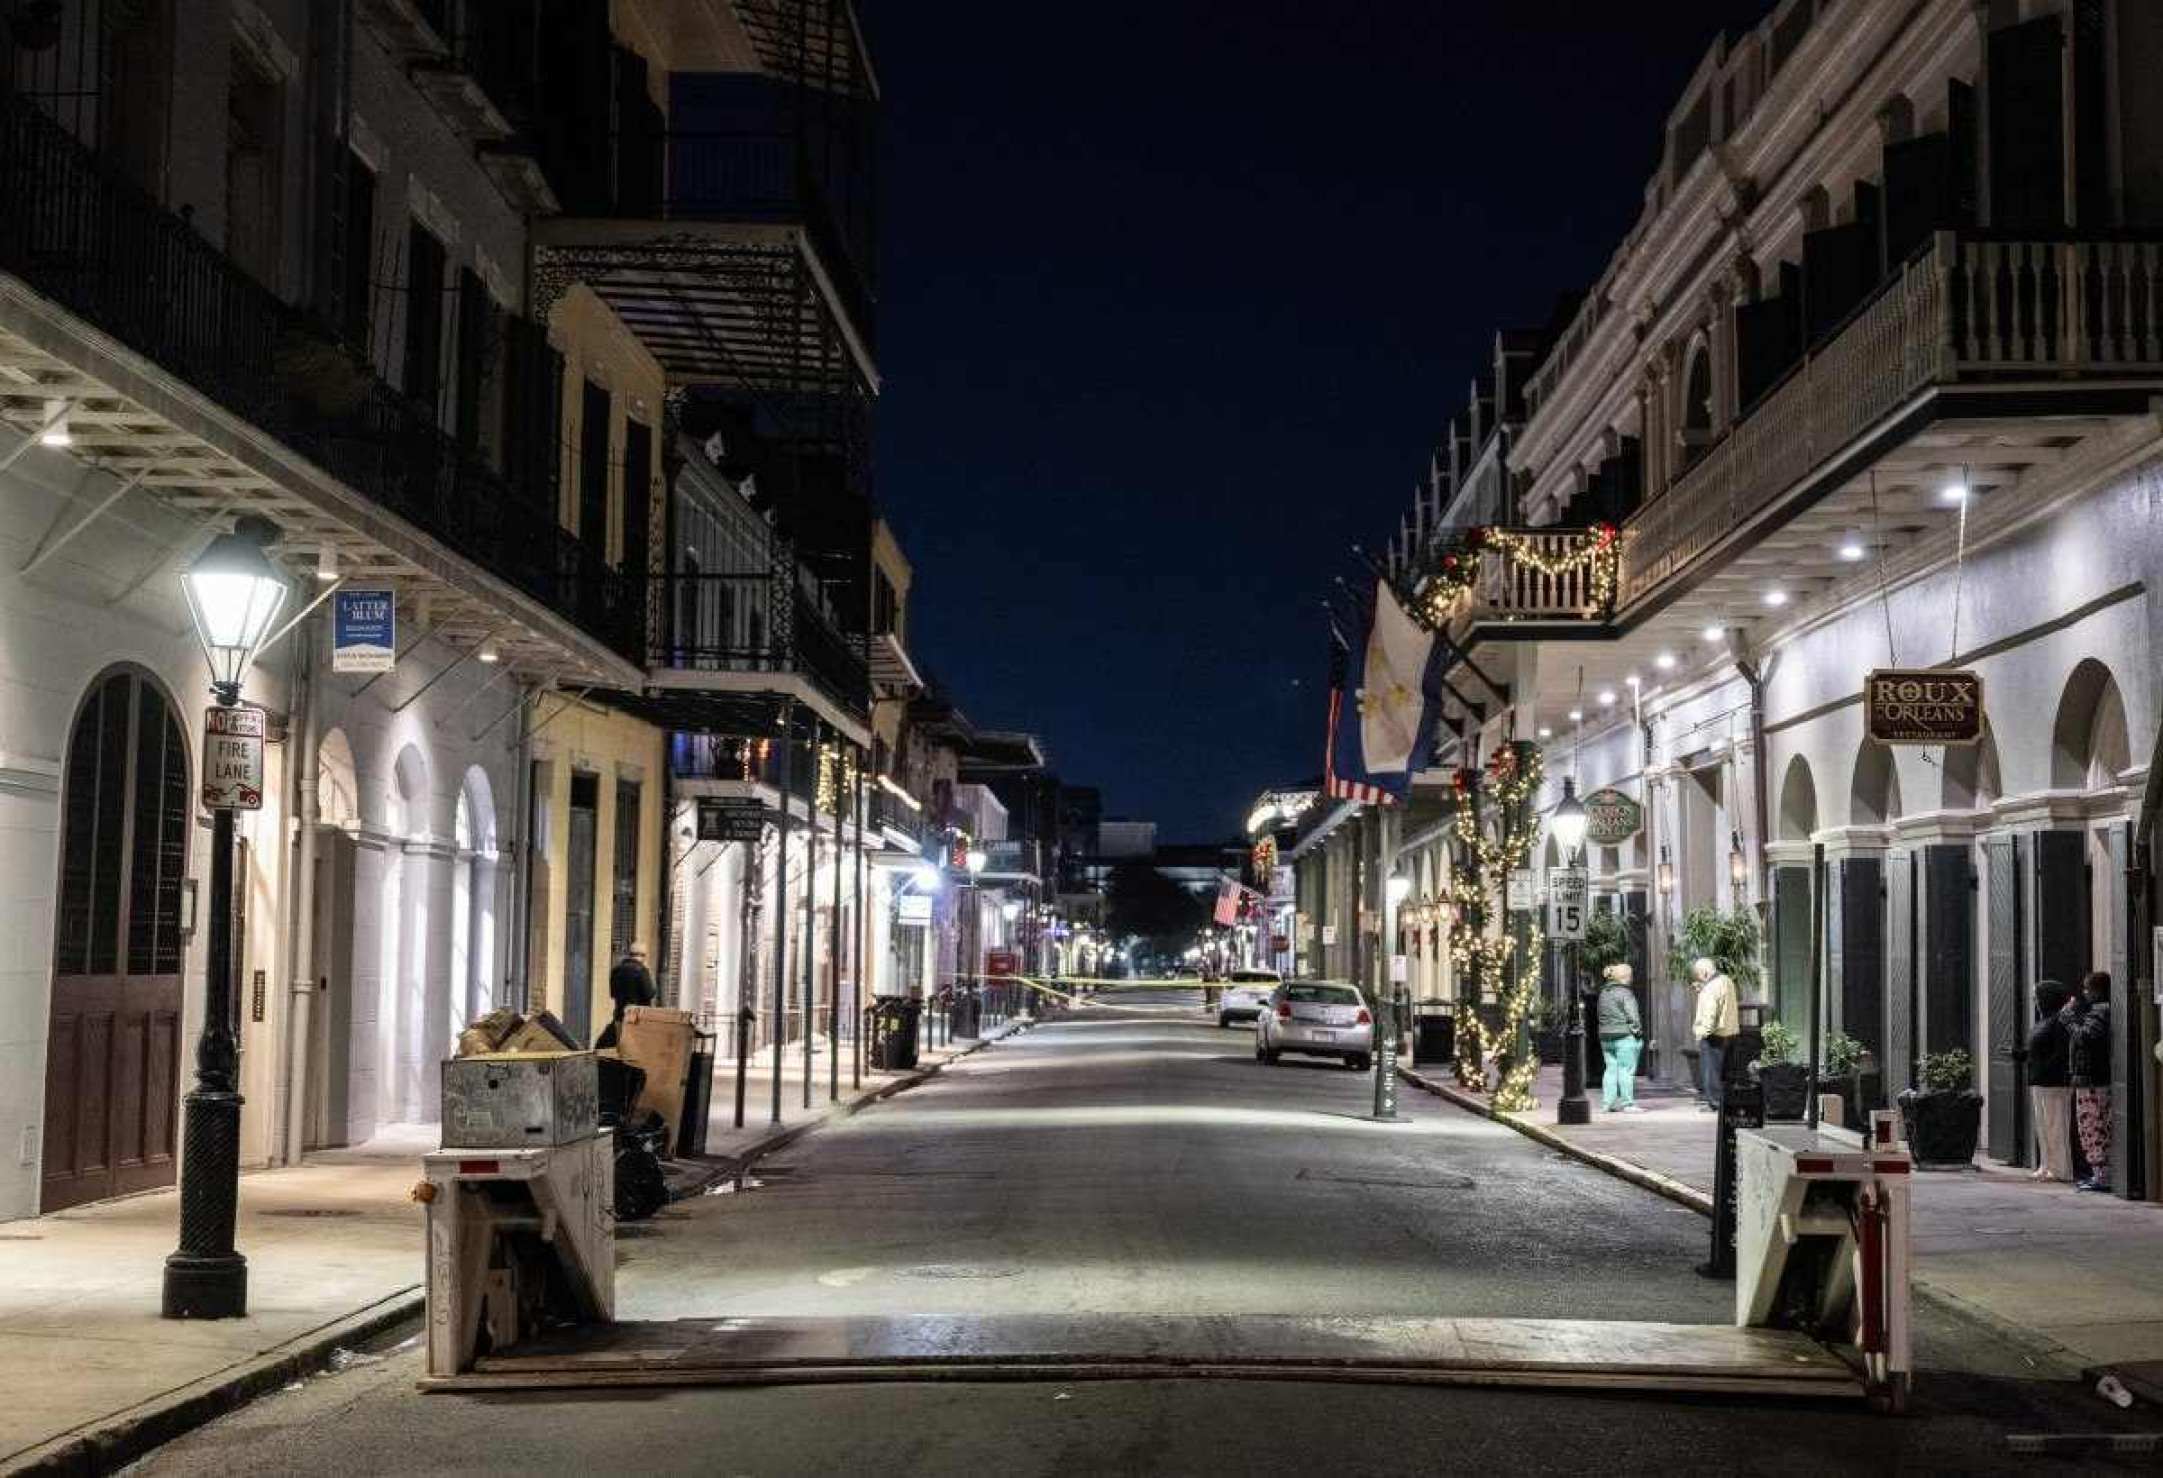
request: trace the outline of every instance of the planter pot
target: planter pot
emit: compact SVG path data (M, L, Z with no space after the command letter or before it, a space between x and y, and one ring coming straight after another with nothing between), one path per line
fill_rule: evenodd
M1764 1111L1767 1121L1798 1122L1805 1118L1811 1078L1805 1064L1783 1062L1769 1064L1759 1063L1758 1080L1763 1092Z
M1899 1095L1898 1102L1911 1154L1920 1169L1969 1168L1977 1149L1984 1098L1973 1090L1908 1090Z

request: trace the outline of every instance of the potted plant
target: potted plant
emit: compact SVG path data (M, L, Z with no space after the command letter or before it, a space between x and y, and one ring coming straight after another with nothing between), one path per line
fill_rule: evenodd
M1897 1097L1904 1129L1916 1166L1925 1169L1966 1169L1972 1164L1979 1138L1983 1097L1973 1089L1973 1063L1967 1051L1957 1049L1926 1055L1921 1062L1921 1085L1907 1089Z
M1768 1121L1800 1122L1806 1115L1810 1085L1809 1065L1800 1061L1801 1043L1793 1028L1778 1020L1766 1022L1762 1030L1762 1052L1756 1064L1756 1075L1763 1093L1764 1113Z
M1537 1059L1542 1065L1559 1064L1563 1061L1568 1020L1568 1007L1562 1002L1550 999L1541 1002L1538 1014L1535 1036Z
M1834 1030L1826 1034L1822 1041L1820 1057L1821 1082L1838 1089L1843 1105L1843 1122L1848 1128L1862 1129L1861 1108L1861 1080L1869 1054L1861 1042L1843 1031Z

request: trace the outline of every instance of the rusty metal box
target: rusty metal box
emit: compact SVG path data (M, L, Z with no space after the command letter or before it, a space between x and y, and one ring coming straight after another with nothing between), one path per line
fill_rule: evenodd
M447 1148L509 1148L569 1144L594 1136L598 1127L598 1075L595 1054L574 1052L480 1054L444 1061L442 1068L442 1144Z

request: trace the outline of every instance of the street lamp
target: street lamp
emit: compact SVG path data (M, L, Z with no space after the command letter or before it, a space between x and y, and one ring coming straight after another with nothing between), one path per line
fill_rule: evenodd
M237 1082L238 1051L234 1026L235 988L232 933L235 808L260 806L261 776L215 776L235 783L212 790L213 763L238 763L243 771L249 744L260 767L262 735L219 715L238 708L242 678L287 598L286 582L263 551L277 531L267 520L250 517L213 542L182 575L185 598L208 664L216 710L206 717L205 790L213 818L204 1013L197 1049L196 1086L185 1097L179 1244L163 1265L162 1314L169 1318L228 1318L246 1314L247 1260L234 1249L241 1105ZM234 755L214 752L213 737L225 735Z
M1585 1037L1582 987L1578 977L1578 944L1572 939L1567 948L1568 969L1564 987L1569 1005L1564 1036L1563 1093L1557 1107L1557 1124L1569 1125L1590 1123L1590 1109L1586 1091ZM1576 795L1574 777L1565 779L1563 796L1550 817L1550 830L1561 851L1565 868L1577 867L1590 820L1584 806Z
M1589 819L1583 803L1576 796L1574 778L1565 778L1563 796L1550 817L1550 829L1561 850L1565 866L1574 865L1585 839Z

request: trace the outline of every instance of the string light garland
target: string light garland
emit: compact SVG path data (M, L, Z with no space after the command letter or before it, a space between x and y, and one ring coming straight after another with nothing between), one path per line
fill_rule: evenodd
M1505 891L1509 874L1527 863L1539 832L1530 807L1544 777L1544 758L1537 744L1516 740L1498 749L1483 773L1460 768L1451 778L1457 803L1452 829L1459 856L1449 878L1446 905L1449 956L1460 977L1477 985L1476 1003L1500 1003L1504 1015L1499 1033L1491 1037L1475 1010L1459 1028L1457 1074L1461 1085L1478 1092L1488 1088L1485 1058L1498 1042L1509 1047L1493 1102L1498 1109L1515 1112L1535 1107L1536 1054L1523 1049L1538 999L1541 934L1537 922L1529 922L1523 939L1507 928Z
M1437 560L1419 600L1420 613L1430 626L1439 626L1449 618L1476 587L1483 554L1490 553L1551 579L1587 572L1587 613L1606 609L1611 603L1618 584L1620 530L1611 523L1598 523L1560 552L1550 552L1542 542L1557 539L1558 533L1537 530L1517 531L1491 525L1467 529L1457 544L1443 551Z

